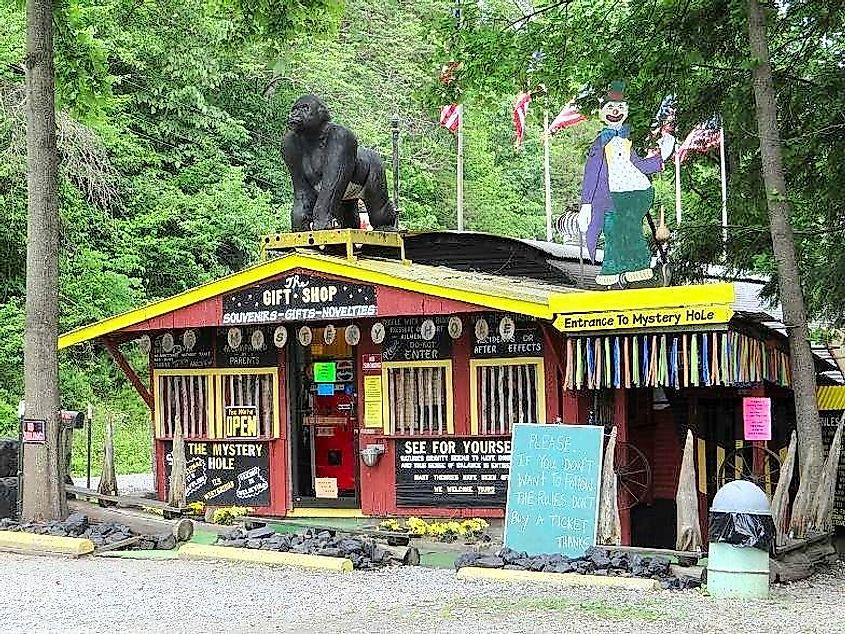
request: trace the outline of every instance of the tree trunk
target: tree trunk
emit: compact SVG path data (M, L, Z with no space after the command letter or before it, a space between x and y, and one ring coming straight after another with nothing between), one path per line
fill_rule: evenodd
M26 418L46 420L47 440L45 444L27 444L24 450L22 516L29 520L63 519L68 513L61 465L65 462L60 444L57 342L58 222L57 215L57 152L54 95L52 0L27 0L26 106L27 120L27 180L28 202L26 306L26 327L24 357Z
M817 408L815 366L809 342L809 334L790 220L791 206L788 200L782 158L781 143L777 126L777 110L771 63L766 34L766 16L759 0L748 0L749 41L752 55L756 62L752 72L761 155L763 178L766 190L773 250L778 269L781 302L789 339L792 382L797 420L798 444L802 480L817 481L821 467L823 454L820 422Z

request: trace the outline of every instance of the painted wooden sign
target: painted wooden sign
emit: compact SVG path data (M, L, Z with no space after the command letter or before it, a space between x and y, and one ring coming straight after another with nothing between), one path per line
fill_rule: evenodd
M400 318L384 320L385 334L382 344L382 358L384 362L399 361L425 361L451 359L452 339L448 332L448 318L444 316L437 316L432 318Z
M221 322L225 325L241 325L301 321L349 319L375 316L377 312L376 289L373 285L365 285L301 274L293 274L223 296Z
M454 437L446 439L428 439L398 440L396 444L396 506L415 507L503 508L505 504L510 463L511 443L509 438Z
M473 344L471 356L475 358L501 358L542 356L544 348L542 332L538 323L522 316L499 314L486 314L473 319L484 319L487 324L487 328L479 328L473 339ZM485 337L478 337L482 333Z
M186 497L188 502L201 502L213 506L227 506L232 505L252 507L270 506L270 470L269 443L236 441L228 442L196 442L186 441L185 446L186 460ZM167 482L169 482L172 464L172 443L168 442L165 451L165 466Z
M586 549L594 545L597 525L603 439L603 426L516 424L513 429L513 445L505 524L505 545L517 551L525 551L532 555L558 553L573 557L583 555Z
M612 311L559 315L554 322L555 327L563 332L583 332L607 330L622 330L656 328L672 328L690 326L727 324L734 314L730 306L716 306L703 306Z
M278 362L278 350L274 343L274 329L260 326L233 326L217 328L217 366L223 368L244 368L275 367Z
M772 437L772 424L771 399L767 397L744 397L743 403L744 439L750 441L769 441Z
M155 336L152 343L151 356L153 367L157 369L203 369L212 367L214 360L214 343L211 328L193 328L166 331Z

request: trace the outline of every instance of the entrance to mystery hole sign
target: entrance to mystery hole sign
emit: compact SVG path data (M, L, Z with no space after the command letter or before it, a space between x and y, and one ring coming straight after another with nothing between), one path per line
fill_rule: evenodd
M357 386L355 372L355 348L347 343L344 336L345 327L309 326L311 330L311 343L305 347L298 336L289 344L291 404L290 424L293 507L355 508L359 506L357 439Z

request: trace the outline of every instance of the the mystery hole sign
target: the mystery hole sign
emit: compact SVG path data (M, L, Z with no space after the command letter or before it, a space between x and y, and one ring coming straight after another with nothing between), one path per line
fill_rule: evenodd
M505 508L511 452L511 442L509 438L458 438L445 439L397 440L396 463L396 484L397 506L416 507Z
M185 442L186 464L186 497L188 502L202 502L210 506L226 506L233 505L255 507L270 505L269 443L263 442L189 442ZM166 476L169 483L172 466L172 443L166 443Z

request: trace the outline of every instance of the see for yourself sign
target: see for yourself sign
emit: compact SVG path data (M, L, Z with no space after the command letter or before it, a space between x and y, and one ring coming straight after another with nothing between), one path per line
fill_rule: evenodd
M554 322L555 327L562 332L579 332L624 329L639 329L722 324L730 321L734 313L728 306L698 306L691 307L595 312L558 316Z

